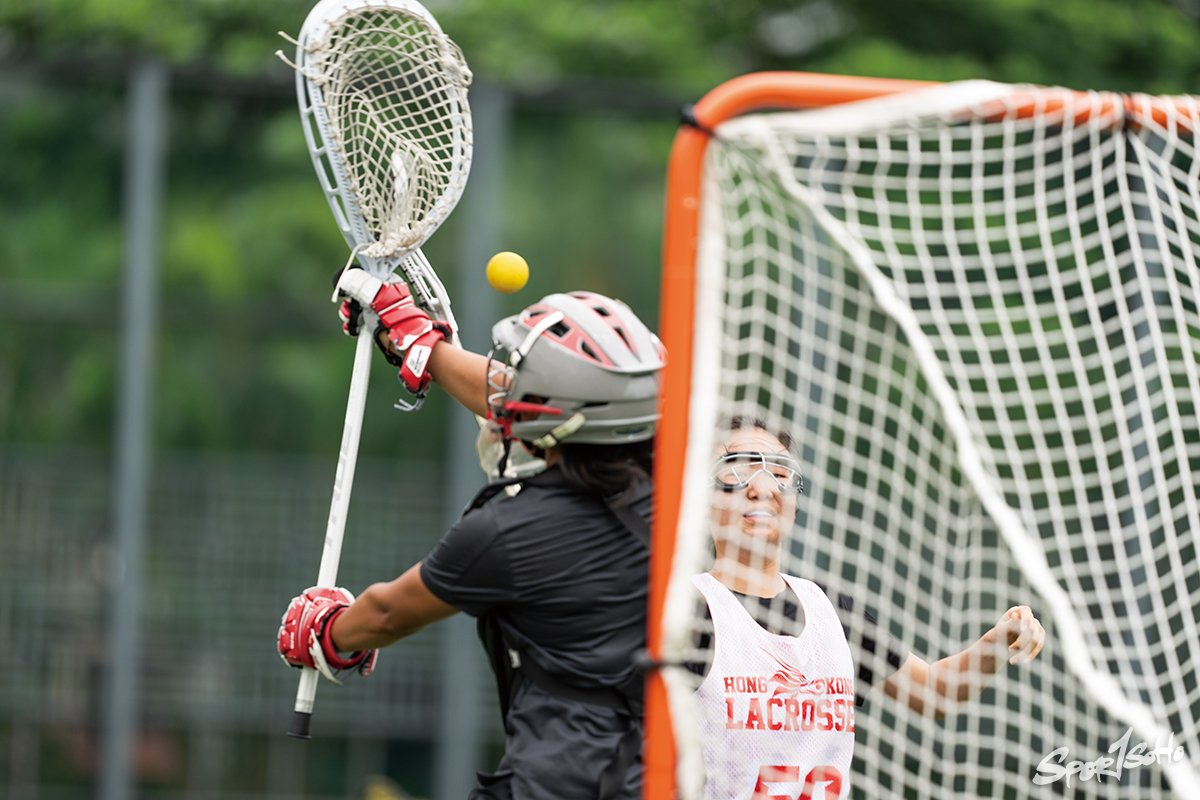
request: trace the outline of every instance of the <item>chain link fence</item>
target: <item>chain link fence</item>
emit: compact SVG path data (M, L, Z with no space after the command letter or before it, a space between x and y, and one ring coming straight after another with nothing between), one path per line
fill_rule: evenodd
M139 796L169 798L359 797L365 776L389 773L412 791L427 792L443 689L439 625L387 648L370 680L352 678L341 688L322 682L315 709L313 742L296 742L285 737L299 675L280 664L274 642L280 615L290 597L316 580L335 459L284 456L158 455L153 469L147 521L141 663L123 663L126 654L111 652L105 609L120 576L111 549L111 469L104 453L7 448L0 455L0 684L0 798L92 798L99 762L104 676L112 661L139 674L140 720L134 759ZM391 579L427 553L445 527L441 465L400 461L383 463L359 462L338 582L357 592L373 581ZM491 686L477 701L481 724L499 728Z

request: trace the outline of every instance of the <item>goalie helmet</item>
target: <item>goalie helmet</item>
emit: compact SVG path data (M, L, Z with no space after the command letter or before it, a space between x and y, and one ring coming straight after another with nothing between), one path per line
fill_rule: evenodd
M573 443L620 444L649 440L654 434L658 416L659 373L666 357L660 341L625 304L599 294L581 291L551 295L493 326L493 350L489 378L490 417L508 439L517 439L545 449L568 439Z

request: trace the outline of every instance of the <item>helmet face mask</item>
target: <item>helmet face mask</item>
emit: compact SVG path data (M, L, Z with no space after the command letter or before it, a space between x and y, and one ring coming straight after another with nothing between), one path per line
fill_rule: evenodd
M506 437L530 442L544 449L565 440L595 444L620 444L648 440L654 435L658 414L658 374L665 361L661 343L625 305L599 294L579 292L548 296L518 314L500 321L493 329L493 344L488 379L490 418Z

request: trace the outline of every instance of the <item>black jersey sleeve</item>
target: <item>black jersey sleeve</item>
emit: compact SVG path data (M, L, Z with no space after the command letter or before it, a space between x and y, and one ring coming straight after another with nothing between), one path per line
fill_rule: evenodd
M856 704L862 706L869 688L884 681L901 666L911 652L899 644L880 627L874 614L867 607L857 611L853 596L843 592L831 593L823 585L822 588L834 603L856 665Z
M485 505L466 514L447 532L421 564L420 575L427 588L441 600L473 616L478 616L497 606L512 602L516 595L507 556L491 506Z

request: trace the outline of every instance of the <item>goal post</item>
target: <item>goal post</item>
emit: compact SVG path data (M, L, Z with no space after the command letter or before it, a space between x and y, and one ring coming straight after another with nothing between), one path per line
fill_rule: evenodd
M794 73L761 73L737 78L703 97L675 138L668 175L660 329L669 354L656 456L656 517L651 572L649 647L656 664L647 692L646 798L699 796L705 770L693 696L703 677L685 668L703 626L693 577L712 563L712 458L729 419L754 419L790 438L808 487L782 546L781 571L833 587L876 615L881 636L931 663L969 645L1012 604L1030 604L1046 627L1046 649L1032 665L1000 669L988 689L933 721L874 689L858 716L853 783L857 796L1039 796L1038 765L1057 748L1068 748L1064 761L1096 761L1129 730L1127 745L1173 743L1172 757L1125 769L1117 784L1079 781L1070 789L1085 796L1200 797L1200 694L1194 660L1200 645L1200 571L1196 557L1200 447L1200 167L1192 139L1200 108L1196 98L1085 92L977 81L949 84ZM862 625L851 622L850 644L857 661L863 642Z

